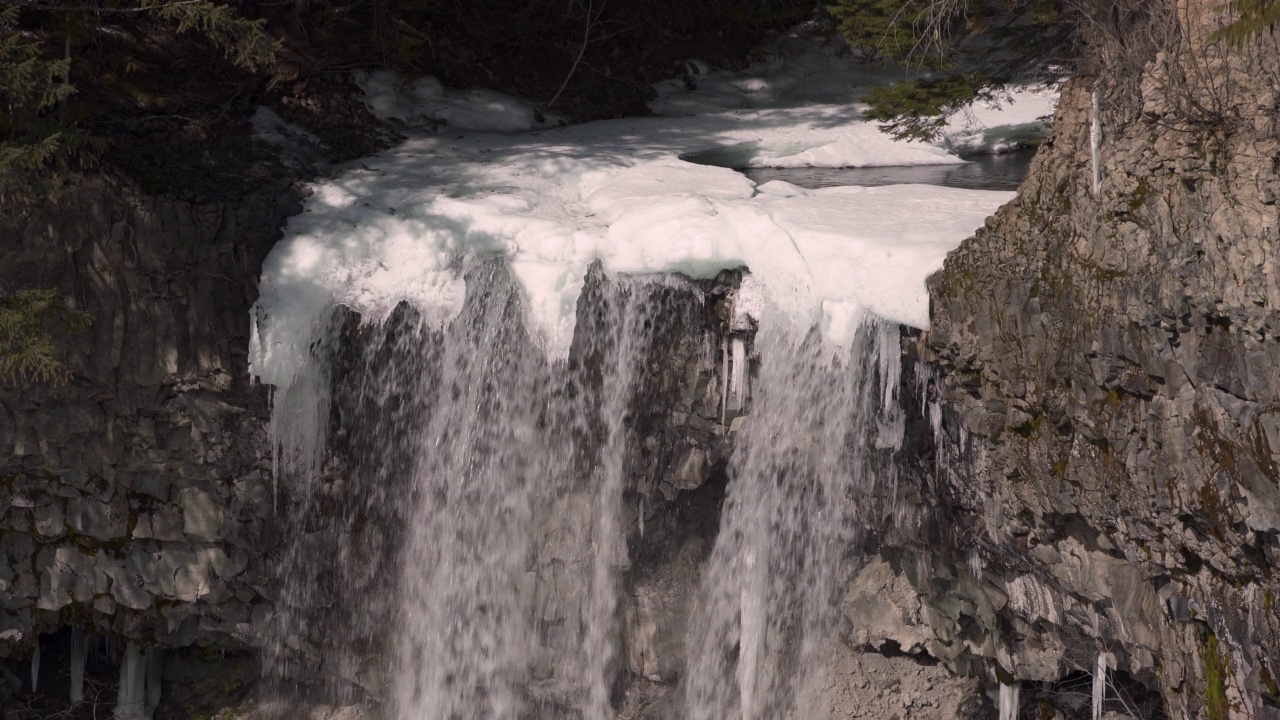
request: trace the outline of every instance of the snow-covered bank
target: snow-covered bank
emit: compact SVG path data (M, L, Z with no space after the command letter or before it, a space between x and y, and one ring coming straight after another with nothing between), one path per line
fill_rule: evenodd
M563 355L572 337L575 304L587 266L598 257L611 272L679 272L702 278L723 269L746 266L766 287L772 303L799 323L820 323L830 340L842 342L864 310L919 327L928 323L924 278L940 266L944 255L1012 194L921 186L805 190L776 181L759 187L736 171L679 160L681 154L725 147L774 163L821 166L912 165L959 162L958 158L926 143L897 143L860 119L849 106L812 106L799 108L733 112L687 118L645 118L602 122L518 135L420 136L383 155L356 163L335 179L320 185L266 262L254 330L253 369L266 382L286 385L310 346L312 326L336 303L350 306L372 321L383 319L400 300L409 300L438 322L451 317L460 306L464 289L459 270L470 258L504 254L526 292L528 317L551 355Z
M659 97L649 104L655 115L684 116L721 112L727 109L759 109L797 107L809 104L854 106L863 110L862 97L870 87L887 85L916 77L918 72L891 65L868 65L835 33L814 23L805 23L758 49L756 61L743 71L709 71L700 63L687 63L684 77L661 82L653 86ZM1015 88L989 103L980 103L952 115L942 129L938 146L960 155L1000 153L1036 144L1047 135L1046 119L1054 113L1059 88L1038 85Z
M432 322L445 322L459 310L465 290L460 270L475 258L504 255L523 288L530 325L551 356L564 356L572 337L576 303L587 267L598 258L608 271L637 274L671 272L706 278L724 269L747 267L764 289L772 306L799 324L820 326L827 340L843 345L865 312L922 328L929 322L925 278L940 267L946 253L1013 194L915 185L805 189L777 181L758 185L728 167L849 167L945 165L964 162L953 150L1006 143L1051 108L1053 92L1026 89L1003 109L980 108L951 121L945 146L895 140L861 117L863 106L853 101L868 73L832 50L812 47L798 54L778 50L747 73L707 73L697 66L698 88L666 86L664 115L503 134L549 121L512 98L451 93L429 78L405 85L386 75L361 77L366 102L380 115L412 123L435 118L457 126L435 135L421 135L380 156L353 163L333 180L322 183L265 263L253 330L252 367L264 382L286 386L309 352L315 326L337 304L349 306L370 321L381 321L403 299L415 304Z

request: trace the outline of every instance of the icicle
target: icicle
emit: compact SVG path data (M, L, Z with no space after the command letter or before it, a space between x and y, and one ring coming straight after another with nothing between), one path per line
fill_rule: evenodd
M739 413L745 406L748 393L747 384L748 380L745 341L738 337L731 339L732 355L732 370L730 386L730 391L733 397L733 409Z
M69 700L72 705L83 701L83 686L86 657L86 640L83 631L79 628L71 628L69 657L70 671L70 679Z
M31 662L31 682L33 695L38 691L38 683L40 660L41 651L40 646L40 636L37 635Z
M721 424L727 426L728 422L727 414L728 409L730 386L730 363L728 345L728 339L722 339L721 345L722 363L722 368L721 397L722 403Z
M1097 657L1096 669L1093 677L1092 692L1092 714L1093 720L1101 720L1102 716L1108 668L1106 655L1100 651Z
M1100 147L1102 130L1099 112L1100 100L1098 84L1095 84L1092 93L1092 123L1090 136L1093 177L1093 193L1098 196L1101 190L1102 176Z
M1009 684L1001 683L999 693L999 720L1017 720L1020 706L1020 684L1017 680Z
M146 674L144 670L142 656L136 643L129 641L121 665L116 707L112 710L115 720L145 720L144 710Z
M145 654L145 716L150 720L159 704L161 697L161 685L163 666L163 656L160 647L154 647Z

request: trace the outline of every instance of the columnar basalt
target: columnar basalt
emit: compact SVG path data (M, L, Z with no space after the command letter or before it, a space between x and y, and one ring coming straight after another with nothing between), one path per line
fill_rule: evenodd
M1095 656L1159 689L1170 717L1258 718L1279 716L1280 638L1280 389L1280 221L1275 204L1280 182L1280 45L1266 33L1236 50L1210 40L1220 16L1213 2L1160 3L1177 30L1162 49L1144 59L1142 78L1118 77L1103 63L1098 77L1078 78L1064 87L1051 142L1042 150L1018 196L948 258L945 269L931 279L934 317L925 352L941 375L944 488L964 537L977 540L976 567L986 575L987 610L946 612L945 593L932 595L942 626L975 618L980 628L952 656L992 659L1010 679L1054 680L1073 672L1091 672ZM1100 127L1100 188L1095 192L1090 147L1095 115ZM917 582L927 596L938 587L926 577Z
M41 635L72 626L92 635L130 641L143 649L217 643L227 649L253 647L271 607L273 572L266 559L279 542L274 528L269 449L266 441L267 389L250 385L246 365L248 330L243 319L256 295L255 274L286 216L297 211L301 193L288 183L265 186L241 197L200 201L154 196L103 180L67 190L19 227L6 224L0 248L0 281L7 287L49 287L92 317L83 334L60 339L72 374L66 384L18 383L0 387L0 629L0 658L30 657ZM68 671L63 667L44 671L47 679Z

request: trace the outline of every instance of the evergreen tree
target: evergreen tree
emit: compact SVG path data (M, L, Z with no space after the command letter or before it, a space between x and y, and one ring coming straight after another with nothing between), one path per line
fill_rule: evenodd
M125 0L96 7L80 4L78 0L19 0L0 8L0 204L4 221L13 221L34 202L45 196L50 178L95 164L106 142L80 130L74 114L65 113L66 104L76 91L71 75L70 40L60 58L54 54L62 45L51 41L44 29L49 17L75 15L91 22L109 18L153 16L168 24L177 33L192 32L204 37L239 67L253 71L271 64L281 44L265 31L265 20L244 18L230 5L210 0Z
M828 8L853 46L877 49L885 58L902 64L913 77L889 87L875 88L868 94L869 118L884 121L883 129L901 138L933 139L941 128L945 116L976 101L996 98L1013 81L1062 80L1089 63L1097 63L1090 53L1114 56L1128 54L1146 62L1132 46L1151 39L1146 26L1166 5L1148 0L836 0ZM1232 0L1223 6L1235 19L1210 38L1238 48L1259 32L1272 32L1280 19L1280 0ZM1140 63L1126 70L1140 72ZM1100 53L1100 46L1110 43L1111 47Z
M1254 36L1263 33L1274 33L1277 24L1280 24L1280 3L1276 0L1235 0L1228 5L1236 19L1216 33L1213 39L1224 41L1237 49Z
M24 206L43 194L43 185L39 180L49 170L67 170L77 159L93 154L96 145L74 128L60 121L54 109L75 91L69 81L70 59L49 60L42 57L38 39L18 30L18 6L0 8L0 206L13 214L14 208Z
M937 135L948 115L979 100L993 100L1012 82L1023 80L1056 80L1071 66L1079 45L1073 23L1064 15L1055 0L838 0L828 7L852 46L875 49L885 58L902 65L911 76L892 86L873 88L866 98L871 107L867 117L884 122L883 128L898 138L931 140Z
M0 295L0 384L20 381L63 382L69 376L70 370L58 356L56 339L61 334L81 331L89 325L88 313L70 310L56 295L52 289L22 291L9 295Z

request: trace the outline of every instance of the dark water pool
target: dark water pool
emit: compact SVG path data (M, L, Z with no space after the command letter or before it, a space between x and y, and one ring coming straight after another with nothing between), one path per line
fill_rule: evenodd
M775 180L781 180L809 189L837 186L878 186L909 183L918 183L970 189L1001 190L1016 190L1027 172L1036 150L1030 149L1010 153L995 155L970 156L966 164L933 166L900 166L865 168L752 168L741 171L757 183Z

